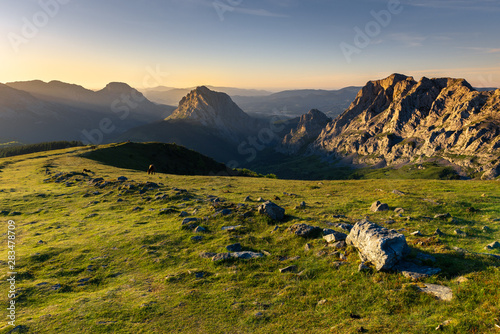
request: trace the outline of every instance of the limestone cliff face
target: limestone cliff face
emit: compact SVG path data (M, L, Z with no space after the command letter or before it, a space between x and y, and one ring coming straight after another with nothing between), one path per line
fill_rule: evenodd
M221 134L229 139L237 141L238 137L250 133L252 129L253 119L237 106L227 94L212 91L206 87L202 86L192 91L180 101L179 106L168 119L186 119L202 125L208 127L218 130Z
M317 109L313 109L306 114L301 116L299 123L296 129L290 131L290 133L285 136L278 150L284 153L291 154L295 154L302 148L317 139L319 135L325 127L331 120L323 113Z
M500 90L479 92L472 88L465 80L448 78L434 79L422 78L418 83L412 78L397 73L383 80L369 82L358 94L355 100L343 114L325 127L311 148L316 151L332 154L339 157L352 156L355 163L377 164L384 163L390 165L424 160L428 157L441 157L461 167L480 172L497 168L500 156Z

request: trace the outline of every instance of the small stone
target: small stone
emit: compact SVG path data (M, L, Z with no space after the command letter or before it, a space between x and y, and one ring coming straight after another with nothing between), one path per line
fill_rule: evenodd
M295 224L290 227L289 230L296 235L300 237L307 238L313 237L316 236L322 232L322 229L318 227L312 226L305 224L301 223L299 224Z
M419 231L414 231L416 232L412 232L411 235L416 236L423 236L421 232Z
M217 253L207 252L203 252L198 255L202 258L213 258L216 254L217 256Z
M231 258L231 254L227 253L219 253L212 257L212 261L214 262L227 260Z
M244 200L244 202L250 202L251 201L251 197L249 196L247 196Z
M398 214L402 214L406 211L402 208L397 208L393 211Z
M454 230L454 233L459 236L462 237L467 237L467 233L459 229L455 229L457 230Z
M293 265L291 266L289 266L285 268L279 269L280 273L295 272L297 270L297 266Z
M184 220L183 218L182 225L186 225L194 222L196 222L199 220L196 218L185 218Z
M491 229L487 226L483 226L482 229L482 231L486 233L490 233L491 231Z
M305 201L302 201L299 205L300 208L306 208L306 206L307 206Z
M312 245L308 243L304 246L305 251L310 251L312 249Z
M265 215L274 220L279 221L283 220L285 216L285 209L279 206L274 203L268 201L262 204L258 207L258 211L260 215Z
M257 200L257 202L264 202L264 199L261 197L260 196Z
M434 296L438 299L444 301L451 301L453 298L453 293L451 289L447 287L441 285L431 284L424 284L424 287L417 286L418 289L423 292Z
M204 228L200 226L197 226L194 230L195 233L204 233L208 231Z
M445 235L444 234L438 227L434 233L434 235L441 236Z
M321 300L320 300L317 305L323 305L327 303L327 300L325 299Z
M486 246L485 249L488 250L499 249L500 247L500 242L496 241Z
M389 210L389 206L387 204L383 203L379 202L381 201L376 201L371 205L370 210L374 212L388 211Z
M257 312L256 314L255 312L255 317L262 317L263 315L263 313L261 312Z
M118 181L123 182L127 181L129 179L127 177L121 176L117 178Z
M327 241L328 243L333 242L343 241L346 240L347 236L347 234L342 233L330 230L330 231L326 232L329 234L323 236L323 239Z
M462 284L469 281L469 279L463 276L461 276L457 278L456 279L455 281L460 284Z
M187 217L189 214L187 212L183 211L181 211L179 215L179 217Z
M434 217L434 219L440 219L444 220L450 218L451 218L451 214L447 213L443 214L436 214Z
M330 243L328 246L332 248L339 249L345 248L346 246L346 242L344 241L337 241L339 242Z
M343 261L347 261L347 257L343 254L340 254L339 257L339 259Z
M140 207L135 207L131 210L133 211L137 211L144 210Z
M407 195L403 192L398 190L393 190L392 193L397 195L402 196Z
M202 241L203 237L204 236L193 236L192 235L191 240L197 242Z

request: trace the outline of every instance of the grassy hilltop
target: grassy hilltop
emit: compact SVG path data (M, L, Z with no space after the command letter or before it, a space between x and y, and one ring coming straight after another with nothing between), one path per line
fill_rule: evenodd
M156 175L148 176L145 172L115 167L82 157L93 152L87 146L0 159L0 209L4 228L0 263L2 267L0 303L7 308L7 220L16 221L17 318L18 331L29 333L355 333L363 330L369 333L430 333L445 320L444 333L498 333L500 324L500 259L479 253L500 254L499 250L485 251L484 247L500 238L500 186L498 181L384 180L332 181L297 181L239 177ZM418 291L414 283L399 273L358 272L359 258L354 248L333 249L322 239L301 239L288 231L289 226L298 223L336 229L328 223L345 222L352 223L367 216L377 224L402 231L412 249L411 258L420 252L434 256L441 273L423 281L448 286L453 290L453 300L445 303ZM240 243L244 249L267 254L259 259L216 262L200 256L202 252L222 253L233 243ZM286 209L286 220L277 224L257 214L258 197L272 201ZM208 230L205 234L182 228L180 213L200 219L198 224ZM392 211L374 214L368 209L376 199L389 204ZM280 273L279 269L296 264L297 272ZM439 220L431 218L440 213L450 213L453 218ZM402 217L397 216L392 210L399 207L406 209ZM468 237L459 237L452 232L459 227ZM12 331L4 319L0 333ZM432 235L437 227L446 234L439 237ZM89 179L103 178L103 182L91 184ZM238 225L242 227L228 231L221 228ZM94 174L81 174L83 168L91 170ZM418 229L424 236L410 235ZM201 241L192 240L192 236L202 236ZM395 188L406 195L396 195ZM224 208L226 215L216 213ZM243 202L248 195L253 201ZM298 207L303 200L306 208ZM128 181L118 181L123 175Z

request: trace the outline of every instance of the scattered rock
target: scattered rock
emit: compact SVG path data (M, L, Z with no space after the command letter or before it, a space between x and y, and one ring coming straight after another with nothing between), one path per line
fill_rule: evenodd
M129 179L127 177L121 176L117 178L118 181L123 182L127 181Z
M251 202L252 201L250 196L247 196L244 200L244 202Z
M460 284L462 284L469 281L469 279L463 276L461 276L457 278L456 277L455 281Z
M182 225L186 225L194 222L196 222L199 220L196 218L185 218L184 220L183 218Z
M398 214L402 214L406 211L402 208L397 208L393 211Z
M232 258L237 259L242 259L246 260L251 259L263 257L264 255L263 253L259 253L247 251L242 251L244 252L223 253L219 253L212 257L212 261L216 262L219 261L227 260Z
M346 242L344 241L337 241L339 242L330 243L328 246L332 248L338 249L342 249L342 248L346 247Z
M230 252L240 252L242 249L242 247L240 243L236 243L231 245L226 246L226 249Z
M87 214L86 218L93 218L99 215L97 213L93 213L88 215Z
M353 225L345 223L329 223L330 226L333 226L344 230L348 232L352 231Z
M451 218L451 214L447 213L443 214L436 214L434 217L434 219L440 219L444 220L450 218Z
M291 266L287 266L289 267L279 269L280 273L295 272L297 270L297 266L293 265Z
M488 250L499 249L500 247L500 242L496 241L486 246L485 249Z
M325 299L321 300L316 304L320 306L326 304L328 301Z
M378 212L387 211L389 210L389 206L387 204L383 203L379 202L381 201L376 201L371 205L370 210L373 212Z
M457 236L462 237L467 237L467 233L459 229L455 229L454 232Z
M238 226L225 226L220 229L223 231L234 231L244 226L240 225L236 225Z
M212 261L214 262L227 260L231 258L231 254L229 253L218 253L212 257Z
M280 207L272 202L269 201L259 206L258 210L259 214L266 215L272 219L278 221L279 221L283 220L285 215L285 209Z
M423 234L419 231L414 231L416 232L412 232L411 235L414 236L423 236Z
M398 190L393 190L392 193L400 196L404 196L407 194Z
M327 241L328 243L333 242L343 241L346 240L347 236L348 235L343 233L330 230L329 230L326 235L323 236L323 239ZM325 230L322 231L325 233Z
M203 252L198 255L202 258L208 258L206 259L210 258L210 259L217 255L217 253L207 252Z
M363 261L368 261L375 265L377 270L388 270L395 266L397 262L410 252L410 250L403 235L393 230L389 230L379 226L365 219L356 223L346 240L346 244L355 246L358 250Z
M265 200L261 197L260 196L257 200L257 202L264 202Z
M414 280L420 280L431 276L439 273L441 270L440 268L436 268L424 266L417 265L411 262L406 261L402 261L393 267L394 271L395 270L402 273L405 277Z
M322 231L322 229L318 227L311 226L306 224L301 223L299 224L295 224L290 227L290 231L296 235L300 237L306 238L315 237L319 235Z
M451 289L447 287L441 285L431 284L424 284L424 287L418 286L416 287L422 292L430 294L434 296L438 299L444 301L451 301L453 298L453 293Z
M203 233L207 232L207 230L201 226L197 226L194 230L195 233Z
M306 245L305 243L304 250L306 251L310 251L312 249L312 245L308 243Z
M443 236L444 234L438 227L434 233L434 235L439 236Z
M204 236L193 236L192 235L191 240L197 242L202 241L203 237Z
M186 217L189 215L187 212L183 211L181 211L179 215L179 217L183 217L181 218Z
M491 231L491 229L487 226L483 226L482 229L482 231L486 233L490 233Z
M139 211L144 209L140 207L139 207L135 207L131 210L134 211Z
M226 216L232 214L232 210L228 209L224 209L219 212L224 216Z
M302 201L299 205L300 208L306 208L307 205L305 201Z

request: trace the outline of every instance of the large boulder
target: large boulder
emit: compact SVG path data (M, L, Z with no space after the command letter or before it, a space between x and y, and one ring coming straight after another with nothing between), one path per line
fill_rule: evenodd
M379 226L365 219L356 223L346 240L347 244L355 246L358 250L363 261L369 261L375 266L378 271L383 270L390 270L402 259L408 254L410 250L403 235L393 230L389 230Z
M268 201L259 206L258 209L259 214L266 215L272 219L278 221L280 221L284 219L285 213L285 209L279 206L272 202Z

